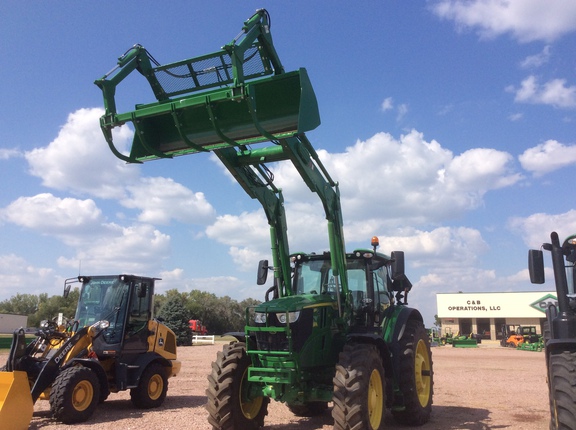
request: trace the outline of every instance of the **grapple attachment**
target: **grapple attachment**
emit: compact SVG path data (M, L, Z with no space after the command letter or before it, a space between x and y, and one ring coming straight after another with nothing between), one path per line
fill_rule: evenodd
M3 430L24 430L28 429L33 415L33 403L27 373L23 371L18 371L4 372L0 371L0 425Z
M111 149L116 156L128 162L136 162L246 145L264 141L274 141L294 136L316 128L320 123L317 101L305 68L285 73L272 43L267 12L262 9L245 22L242 34L217 52L162 66L141 46L136 45L119 59L117 67L94 83L102 89L106 111L101 120L101 127ZM134 111L119 113L116 108L115 94L117 85L134 70L138 70L148 81L157 101L152 103L137 105ZM112 137L112 128L128 123L132 123L135 133L129 157L123 154L115 148Z

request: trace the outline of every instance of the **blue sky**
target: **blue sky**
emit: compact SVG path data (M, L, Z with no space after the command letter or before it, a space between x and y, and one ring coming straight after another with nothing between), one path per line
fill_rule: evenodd
M158 292L173 288L183 291L198 289L238 298L263 298L265 288L255 286L257 260L269 257L268 228L262 211L208 153L128 166L111 155L98 126L103 104L100 91L92 82L113 68L118 57L134 44L141 43L162 64L215 51L238 35L243 22L259 7L269 10L275 46L287 72L305 66L318 98L322 124L307 135L341 190L347 248L369 246L371 236L380 236L380 251L405 250L408 275L414 285L408 301L423 312L427 326L434 322L436 292L516 291L549 290L553 285L532 286L527 277L527 250L548 241L551 229L563 236L576 232L576 212L571 189L576 161L576 4L572 1L492 0L405 2L290 1L186 2L176 0L168 3L145 1L83 3L53 2L5 2L0 5L1 98L0 116L0 301L19 293L61 295L63 279L79 274L128 273L162 277ZM323 208L288 165L281 164L274 169L277 184L283 188L288 216L288 233L292 250L321 251L328 247ZM126 110L153 97L136 74L118 89ZM121 147L128 148L132 132L125 127L115 135Z

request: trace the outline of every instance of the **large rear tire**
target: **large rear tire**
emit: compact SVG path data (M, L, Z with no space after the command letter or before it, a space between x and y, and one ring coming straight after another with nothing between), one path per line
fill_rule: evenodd
M56 378L53 384L49 399L52 415L55 419L67 424L72 424L86 421L92 416L99 401L100 393L99 379L93 371L86 367L79 366L75 366L63 370Z
M430 345L423 323L417 320L408 320L403 336L400 340L400 367L401 371L399 384L404 400L404 410L393 410L392 414L398 423L411 426L422 425L428 421L430 417L433 399L433 366Z
M264 419L268 412L269 398L262 396L250 399L245 398L249 388L247 377L248 369L251 364L251 359L247 356L245 342L235 342L224 346L223 351L218 352L216 361L212 363L212 370L208 378L209 385L206 394L208 400L206 406L209 415L208 420L215 430L231 430L235 429L254 430L264 425Z
M380 430L384 428L385 403L385 376L381 358L375 346L368 344L348 344L340 354L334 378L333 408L334 430L364 429L369 430Z
M551 415L550 430L572 429L576 420L576 387L574 379L574 374L576 371L576 352L568 351L553 351L550 355L548 364L549 366L549 394Z
M143 372L141 376L137 387L130 390L131 401L135 407L143 409L149 409L159 407L164 401L167 395L168 383L165 367L158 363L151 363Z

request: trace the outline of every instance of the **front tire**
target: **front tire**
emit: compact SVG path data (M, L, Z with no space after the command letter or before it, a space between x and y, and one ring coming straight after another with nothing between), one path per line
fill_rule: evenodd
M98 377L93 371L86 367L80 366L75 366L63 370L56 378L53 384L49 399L52 416L56 419L66 424L83 422L89 419L95 411L100 397L100 389Z
M141 409L149 409L159 407L164 401L167 395L168 383L165 367L158 363L153 363L144 370L141 376L137 387L130 390L130 394L131 400L134 406Z
M576 352L566 351L554 351L550 353L549 364L549 395L551 415L550 430L571 429L576 421L576 387L574 381L574 374L576 371Z
M415 320L408 320L403 336L400 340L400 379L399 384L404 400L404 410L393 410L392 414L398 423L411 426L422 425L428 421L430 417L433 398L433 372L431 351L428 338L422 322Z
M368 344L348 344L340 354L334 378L333 408L334 430L362 429L373 430L380 430L384 428L385 401L385 376L381 358L375 346Z
M215 430L231 430L235 429L254 430L264 425L264 419L268 412L269 398L262 396L249 399L247 395L249 391L249 384L247 380L248 369L252 363L246 352L246 345L242 342L235 342L224 346L223 351L218 352L216 361L212 363L212 370L208 378L209 385L206 394L208 399L206 407L209 415L208 420Z

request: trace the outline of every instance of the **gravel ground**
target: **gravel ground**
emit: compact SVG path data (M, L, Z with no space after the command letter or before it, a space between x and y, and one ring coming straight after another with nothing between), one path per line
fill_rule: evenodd
M548 428L549 415L547 394L545 360L542 352L522 351L499 347L497 344L484 341L479 348L455 348L448 346L433 348L434 374L434 403L431 421L418 429L426 430L467 429L473 430L490 429L512 429L539 430ZM207 421L205 389L212 362L223 344L219 341L215 344L179 348L179 358L183 364L181 374L169 380L168 396L162 407L152 410L139 410L132 407L128 392L112 394L106 402L100 405L90 421L79 425L67 426L52 420L49 416L49 406L47 401L38 401L35 406L34 413L29 429L66 430L103 430L112 429L133 430L147 428L158 430L212 430ZM321 417L307 418L294 417L282 403L271 402L264 429L288 430L296 428L300 430L332 429L332 420L329 410ZM405 428L395 424L389 413L386 418L388 429ZM4 362L6 354L0 354L0 362Z

